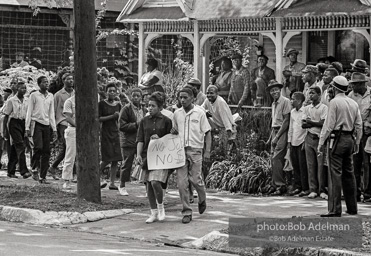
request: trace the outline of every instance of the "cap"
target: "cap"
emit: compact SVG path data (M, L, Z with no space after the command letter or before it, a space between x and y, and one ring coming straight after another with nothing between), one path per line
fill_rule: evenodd
M299 51L293 48L290 48L286 53L286 57L289 57L290 54L294 54L298 55L299 53Z
M302 71L302 73L307 73L311 72L315 74L319 73L318 72L318 67L311 65L307 65Z
M195 78L191 78L188 82L188 84L195 85L201 85L201 83L199 79Z
M232 61L234 59L242 59L243 57L241 54L237 53L235 54L231 57Z

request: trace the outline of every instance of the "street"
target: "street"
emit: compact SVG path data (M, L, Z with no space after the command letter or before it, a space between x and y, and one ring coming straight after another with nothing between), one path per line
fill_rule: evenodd
M184 249L178 247L164 246L164 245L129 239L124 239L116 236L100 235L69 230L62 228L54 228L35 226L19 223L11 223L0 221L0 255L4 255L21 256L25 255L32 256L55 256L89 255L93 256L98 255L149 255L153 256L160 255L232 255L230 254L225 254L208 251L203 251Z

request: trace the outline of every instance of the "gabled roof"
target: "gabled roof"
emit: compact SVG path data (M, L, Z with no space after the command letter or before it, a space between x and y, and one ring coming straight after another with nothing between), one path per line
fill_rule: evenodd
M107 0L107 11L117 12L121 12L124 7L129 0ZM24 7L28 7L29 5L30 0L0 0L0 6L5 6L3 5L9 6ZM95 0L95 6L96 10L98 10L102 9L101 2L101 0ZM39 1L39 7L42 7L49 8L49 5L48 5L43 1ZM57 6L54 0L48 0L49 4L55 9ZM66 5L68 6L59 7L62 8L67 9L71 9L74 7L71 5Z
M334 15L356 15L371 14L371 0L297 0L292 3L288 8L284 8L276 11L271 15L277 17L300 16L311 16Z
M123 22L154 21L159 20L181 20L188 19L205 20L225 18L238 18L261 17L267 16L275 9L293 2L293 0L129 0L116 21Z

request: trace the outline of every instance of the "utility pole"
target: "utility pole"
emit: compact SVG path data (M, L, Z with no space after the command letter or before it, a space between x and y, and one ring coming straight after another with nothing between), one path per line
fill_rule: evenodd
M74 77L76 92L76 136L77 158L76 164L77 166L77 192L78 198L97 203L101 202L99 163L99 132L98 109L97 73L96 48L95 9L95 0L74 0L74 52Z

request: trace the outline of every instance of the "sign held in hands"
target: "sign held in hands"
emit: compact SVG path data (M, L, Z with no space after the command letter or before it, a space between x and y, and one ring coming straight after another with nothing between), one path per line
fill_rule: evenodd
M147 152L147 156L148 168L149 170L168 169L178 168L185 165L185 151L180 139L179 135L168 134L163 137L158 139L154 139L150 141Z

